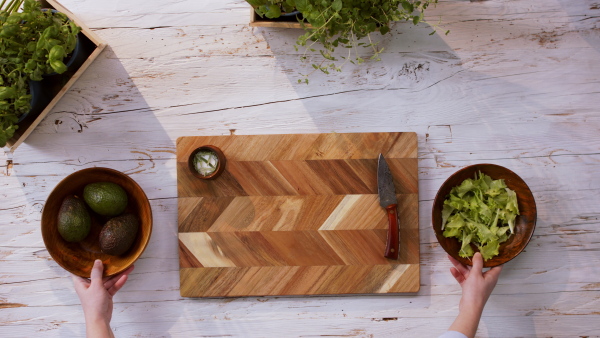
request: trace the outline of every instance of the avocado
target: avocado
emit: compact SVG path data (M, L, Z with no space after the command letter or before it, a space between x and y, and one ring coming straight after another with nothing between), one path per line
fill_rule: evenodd
M105 224L100 233L99 239L102 252L111 255L119 256L125 253L132 245L136 238L139 226L139 220L134 214L126 214L111 219Z
M83 196L85 201L93 211L102 216L117 216L124 212L128 202L127 194L121 186L115 183L109 182L98 182L89 184L84 187L84 192Z
M86 238L90 231L91 227L91 218L84 202L80 199L73 196L67 196L61 205L58 215L58 226L57 224L58 231L62 238L68 242L79 242Z

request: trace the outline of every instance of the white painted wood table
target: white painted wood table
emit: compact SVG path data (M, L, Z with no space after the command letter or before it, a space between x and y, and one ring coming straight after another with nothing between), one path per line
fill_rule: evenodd
M84 318L69 275L51 259L39 233L41 210L50 191L64 176L86 167L105 166L125 172L140 184L150 199L154 214L154 232L127 285L116 295L112 327L118 337L303 337L312 336L393 337L435 337L445 331L457 314L460 289L448 271L450 265L430 226L432 200L442 182L459 168L476 163L495 163L512 169L529 184L538 205L538 224L534 235L525 252L507 264L486 307L478 333L482 337L573 337L600 336L600 2L596 0L538 0L442 1L428 12L428 18L451 33L428 36L431 27L399 23L380 43L385 49L382 60L327 76L314 73L308 86L296 84L298 71L308 70L292 47L299 30L249 28L249 7L244 1L65 0L61 1L109 45L16 153L0 155L0 337L61 336L84 336ZM179 297L175 140L181 136L208 135L348 132L382 132L415 131L419 139L421 289L416 295L193 299Z

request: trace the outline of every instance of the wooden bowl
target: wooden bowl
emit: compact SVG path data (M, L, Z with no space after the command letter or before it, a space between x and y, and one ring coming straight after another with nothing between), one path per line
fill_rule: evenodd
M465 179L474 178L479 171L487 175L494 179L504 179L507 187L516 192L520 214L516 217L515 233L505 242L500 245L498 255L484 262L484 267L491 267L503 264L511 260L524 250L531 238L535 228L537 217L537 211L534 197L526 183L515 173L504 167L492 164L476 164L464 168L451 175L441 186L434 200L432 212L432 225L438 241L447 253L460 262L466 265L472 265L471 258L461 258L458 253L461 246L457 238L447 238L443 236L441 228L442 217L441 214L444 201L452 188L461 184ZM473 246L474 251L478 250Z
M80 170L64 178L49 195L43 209L41 223L42 236L46 247L51 256L61 267L78 276L89 278L94 260L101 259L105 267L104 276L113 276L125 270L135 262L146 248L152 231L152 211L148 200L144 192L136 182L125 174L112 169L96 167ZM83 190L86 185L95 182L112 182L121 186L126 192L128 196L128 205L124 213L134 213L139 219L140 223L136 239L129 250L121 256L113 256L102 253L99 244L99 234L102 227L109 218L97 215L88 207L92 221L90 234L81 242L69 243L62 238L57 229L58 213L63 200L68 196L74 195L83 199Z
M188 165L189 169L195 177L206 180L210 180L215 179L225 170L226 162L226 158L224 154L218 147L210 145L205 145L195 149L190 155L188 159ZM208 151L206 150L214 152L217 155L218 161L217 169L211 174L205 176L200 174L196 169L194 163L194 159L197 153L201 151Z

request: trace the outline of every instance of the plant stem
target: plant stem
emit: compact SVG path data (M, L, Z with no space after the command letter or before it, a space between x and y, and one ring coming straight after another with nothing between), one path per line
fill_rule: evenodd
M367 36L369 40L370 45L372 48L375 54L377 54L377 49L375 47L375 43L374 45L371 39L370 32Z
M17 11L20 7L22 4L24 0L11 0L11 1L7 6L7 7L6 11L9 13L17 12Z
M313 30L307 39L311 39L312 36L316 34L317 31L325 29L327 29L323 27L327 27L328 23L335 17L333 16L331 16L325 23L322 27L318 27ZM331 6L327 8L328 10Z
M17 0L11 0L6 7L6 11L9 13L11 13L15 10L13 10L14 4L15 4Z

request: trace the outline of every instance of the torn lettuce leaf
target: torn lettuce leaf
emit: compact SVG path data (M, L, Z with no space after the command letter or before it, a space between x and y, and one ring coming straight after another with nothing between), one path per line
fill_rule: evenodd
M490 242L482 246L478 246L480 252L483 258L487 260L499 254L499 241L493 241L495 242Z
M519 212L516 193L507 187L503 179L494 180L489 176L479 172L474 179L467 179L458 186L454 187L446 198L442 211L442 228L444 237L456 237L462 245L458 255L464 258L472 257L474 253L472 245L477 246L485 261L499 254L499 246L515 233L515 220Z

